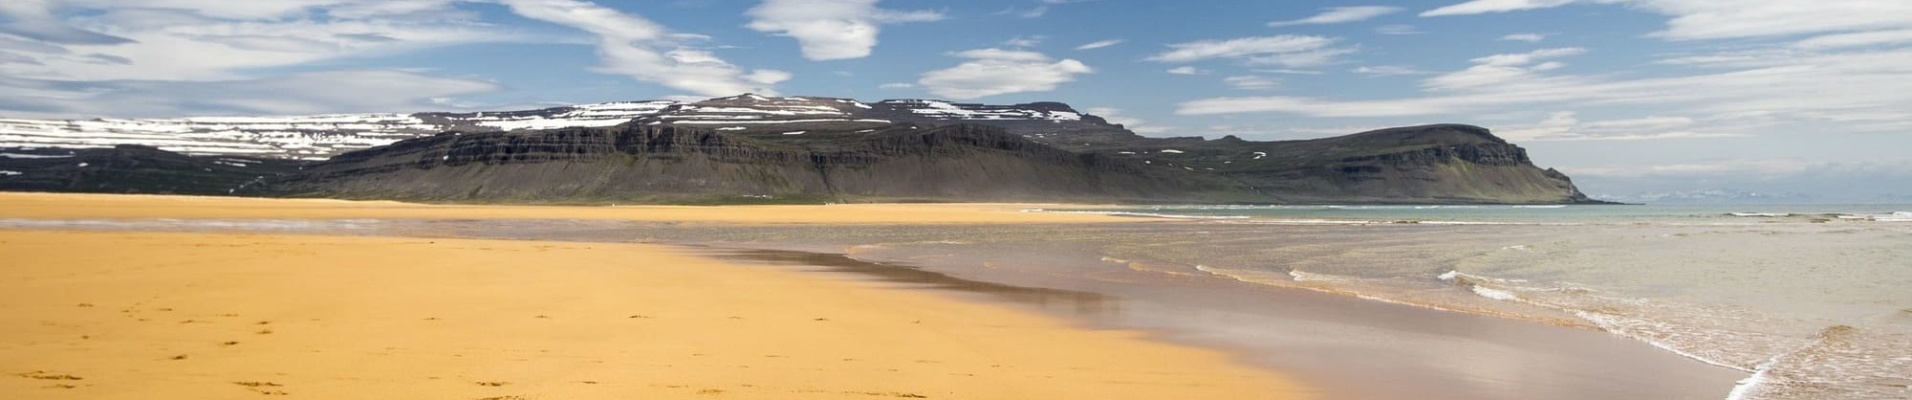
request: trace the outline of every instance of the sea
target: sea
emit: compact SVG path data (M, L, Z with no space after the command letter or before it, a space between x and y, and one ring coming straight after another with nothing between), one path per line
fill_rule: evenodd
M1044 209L1039 212L1090 213L1201 221L1207 226L1266 226L1272 228L1183 241L1124 244L1108 248L1110 259L1188 264L1198 271L1254 284L1332 292L1381 302L1556 323L1581 323L1701 362L1747 373L1723 398L1730 399L1912 399L1912 250L1912 204L1871 205L1558 205L1548 206L1332 205L1310 206L1161 206L1109 209Z
M1680 398L1759 399L1912 399L1912 204L1871 205L1235 206L1055 207L1022 209L1029 213L1090 213L1133 217L1134 223L1107 224L898 226L738 225L600 221L451 220L215 221L149 220L0 220L0 228L48 229L227 230L661 243L706 248L782 249L834 254L873 264L925 270L957 277L1160 299L1173 318L1275 307L1297 308L1295 319L1314 319L1303 301L1213 294L1248 288L1309 293L1356 302L1596 333L1737 377ZM1494 353L1500 344L1426 339L1434 334L1486 335L1468 327L1405 328L1356 340L1347 326L1310 328L1322 319L1253 325L1224 318L1183 325L1229 333L1242 345L1288 328L1287 341L1321 341L1339 334L1349 339L1320 346L1332 354L1415 352L1414 348L1449 347L1415 361L1374 362L1349 368L1420 364L1443 379L1480 378L1479 390L1468 391L1458 382L1422 382L1423 386L1452 389L1448 396L1376 395L1368 398L1647 398L1623 388L1573 389L1584 396L1549 396L1550 387L1513 391L1538 380L1588 375L1640 375L1638 382L1653 381L1653 370L1625 371L1631 358L1608 361L1618 365L1528 372L1528 379L1500 379L1538 364L1509 361L1504 372L1475 373L1486 361L1440 363L1456 355ZM1110 313L1105 303L1060 302L1081 312ZM1292 346L1268 353L1275 358L1308 354ZM1605 350L1593 349L1564 356L1597 358ZM1332 356L1296 361L1296 365L1319 365ZM1598 379L1573 385L1605 385Z

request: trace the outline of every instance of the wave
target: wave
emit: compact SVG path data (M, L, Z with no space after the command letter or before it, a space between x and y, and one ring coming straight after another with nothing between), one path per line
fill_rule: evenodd
M1470 289L1476 294L1486 298L1503 301L1521 301L1521 299L1513 293L1508 291L1490 288L1479 285L1472 285Z
M1732 305L1714 305L1632 296L1586 288L1570 282L1536 281L1471 274L1453 268L1431 276L1434 280L1445 283L1449 290L1426 290L1430 275L1421 275L1419 283L1407 276L1371 277L1316 273L1297 269L1219 268L1203 265L1194 268L1208 274L1243 282L1301 289L1411 307L1581 326L1645 344L1689 360L1745 373L1724 396L1730 400L1758 400L1788 398L1892 398L1890 390L1912 380L1904 372L1912 369L1912 357L1895 357L1912 339L1912 332L1866 324L1912 324L1912 309L1895 310L1888 320L1854 324L1860 328L1835 326L1816 336L1792 326L1790 317ZM1517 251L1523 248L1508 245L1502 251Z
M1796 215L1792 213L1780 213L1758 212L1732 212L1725 215L1736 217L1790 217Z
M1023 212L1057 213L1064 214L1082 214L1158 218L1181 219L1214 220L1232 220L1249 219L1249 216L1222 215L1198 215L1154 213L1123 211L1095 211L1061 210L1029 209L1021 211Z

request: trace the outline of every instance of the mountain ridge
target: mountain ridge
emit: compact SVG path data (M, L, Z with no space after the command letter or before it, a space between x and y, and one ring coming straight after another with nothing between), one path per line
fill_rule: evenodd
M46 132L47 125L0 119L0 147L58 147L60 137L84 145L127 144L85 136L149 143L162 150L184 150L188 157L230 157L235 155L300 160L296 170L262 178L234 194L408 199L432 201L681 201L694 197L974 201L1003 200L1246 203L1493 203L1548 204L1591 202L1559 171L1535 167L1522 149L1475 125L1442 124L1391 128L1325 139L1257 142L1229 136L1219 139L1145 137L1059 102L990 105L926 99L896 99L867 103L853 99L745 94L693 102L637 101L500 112L387 114L294 117L98 121ZM131 135L122 130L85 130L98 125L145 127L159 135ZM271 140L245 141L247 135Z

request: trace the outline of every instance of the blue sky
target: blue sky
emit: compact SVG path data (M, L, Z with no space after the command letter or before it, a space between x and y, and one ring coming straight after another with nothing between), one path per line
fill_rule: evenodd
M1059 100L1124 123L1147 135L1298 139L1330 136L1389 126L1442 122L1481 124L1530 149L1540 165L1562 168L1595 194L1710 189L1827 193L1852 198L1912 192L1912 4L1894 0L1447 0L1421 2L1053 0L910 1L906 0L9 0L0 5L0 117L146 117L502 109L621 100L715 97L745 92L880 99L925 97L991 103Z

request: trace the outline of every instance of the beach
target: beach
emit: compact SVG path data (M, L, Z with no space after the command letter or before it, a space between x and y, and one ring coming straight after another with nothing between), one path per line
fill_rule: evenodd
M6 265L0 276L0 386L0 397L27 399L257 398L262 395L314 398L579 399L642 398L982 398L1005 399L1112 398L1307 398L1309 390L1280 375L1238 364L1223 352L1151 341L1134 331L1084 329L1043 315L852 280L720 262L652 245L298 235L0 230Z
M0 283L7 346L0 349L0 371L15 375L0 392L76 398L162 397L143 388L174 387L177 395L221 388L242 396L279 392L365 398L393 392L445 393L446 398L500 399L710 396L839 398L852 394L940 398L1718 399L1746 384L1753 369L1715 363L1571 311L1533 308L1528 293L1514 299L1488 297L1488 278L1443 273L1529 250L1506 240L1580 240L1615 235L1682 232L1678 227L1511 225L1266 225L1236 221L1039 212L1035 209L1106 209L1099 206L1028 204L869 204L790 206L498 206L166 196L0 194L0 247L10 256Z
M513 219L662 221L686 223L817 224L873 224L1082 223L1113 222L1131 220L1107 215L1032 213L1022 211L1055 205L967 203L795 205L668 206L664 205L618 205L604 206L424 204L387 201L354 201L323 199L277 199L189 196L27 193L0 193L0 218L61 219Z

